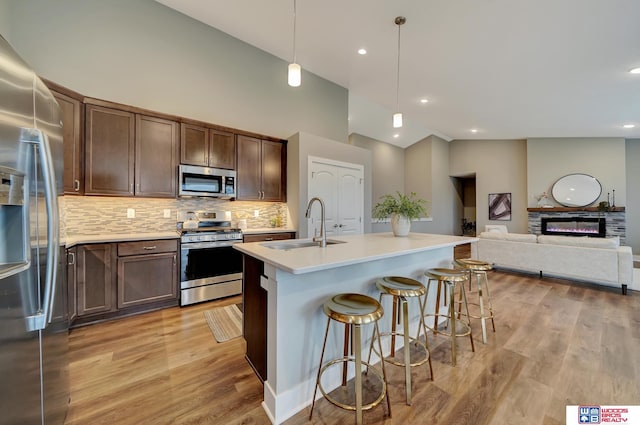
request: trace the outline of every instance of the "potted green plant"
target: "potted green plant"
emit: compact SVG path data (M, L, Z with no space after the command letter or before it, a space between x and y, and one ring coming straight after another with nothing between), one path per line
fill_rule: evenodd
M427 214L426 207L427 201L416 197L416 192L411 192L408 196L397 191L395 196L388 194L381 197L381 201L374 206L372 213L373 218L378 219L391 219L392 229L395 236L407 236L410 230L411 220Z

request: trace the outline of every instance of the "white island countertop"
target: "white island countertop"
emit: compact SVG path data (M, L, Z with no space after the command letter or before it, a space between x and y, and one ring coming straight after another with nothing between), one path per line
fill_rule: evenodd
M304 274L344 266L368 262L374 260L388 258L440 248L468 243L476 242L478 238L470 237L419 233L411 233L405 237L394 237L392 233L371 233L365 234L329 237L328 239L346 242L329 245L323 249L315 246L285 250L267 248L271 245L277 245L288 241L258 242L234 244L234 248L246 254L270 264L277 268L293 274Z

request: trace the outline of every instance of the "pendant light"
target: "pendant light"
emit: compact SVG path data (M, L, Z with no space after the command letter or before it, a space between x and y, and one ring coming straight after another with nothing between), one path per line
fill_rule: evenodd
M398 33L397 68L396 107L396 111L393 115L393 128L400 128L403 126L402 113L400 112L399 103L400 76L400 29L402 25L406 23L406 18L401 16L396 17L394 22L398 27Z
M297 87L301 85L301 69L300 65L296 61L296 0L293 0L293 62L288 65L288 84L293 87Z

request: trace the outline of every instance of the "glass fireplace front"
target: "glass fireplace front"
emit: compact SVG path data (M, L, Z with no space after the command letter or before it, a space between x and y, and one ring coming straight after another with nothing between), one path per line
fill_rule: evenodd
M545 235L583 236L602 237L606 237L606 223L605 218L601 217L597 218L573 217L564 217L560 218L541 218L541 232Z

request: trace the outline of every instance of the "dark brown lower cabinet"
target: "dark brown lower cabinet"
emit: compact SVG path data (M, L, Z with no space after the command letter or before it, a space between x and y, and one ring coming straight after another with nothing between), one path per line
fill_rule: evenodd
M77 313L79 317L100 313L116 311L115 286L115 275L113 268L115 261L115 243L81 245L77 247L77 256L76 260L77 268Z
M267 292L259 284L264 272L264 262L243 254L243 333L246 343L246 358L260 379L264 382L267 378ZM243 242L252 242L282 240L295 238L295 232L278 232L274 233L247 234L243 235Z
M77 296L77 270L76 266L77 256L77 247L73 247L67 250L67 275L66 273L67 281L67 303L68 319L71 324L77 318L77 306L76 302Z
M72 291L74 279L77 294L74 298L70 293L68 310L71 317L74 308L77 312L76 325L155 309L178 305L178 239L158 240L112 243L85 244L71 248L68 252L69 259L67 272L68 290Z
M264 382L267 378L267 293L260 285L260 279L263 274L264 266L263 262L250 256L243 254L243 333L246 343L246 358L260 379Z
M124 243L118 244L118 297L117 305L119 309L165 300L177 299L177 240L159 241Z

